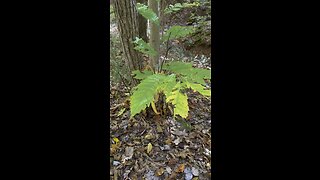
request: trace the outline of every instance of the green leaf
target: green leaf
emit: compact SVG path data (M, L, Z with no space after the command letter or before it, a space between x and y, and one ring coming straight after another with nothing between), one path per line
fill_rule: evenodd
M191 63L187 63L176 61L172 61L174 62L171 62L164 64L163 68L164 70L168 70L178 74L187 75L190 73L190 69L192 69L192 65Z
M173 89L177 83L176 80L176 76L177 75L174 74L170 75L166 76L166 77L163 81L158 90L159 91L163 91L166 97L170 96L172 92Z
M187 82L184 83L186 84L187 88L191 88L193 90L198 92L204 96L209 97L211 96L211 90L205 90L205 87L200 84L191 83Z
M206 69L194 68L193 68L191 63L187 63L176 61L172 61L174 62L166 63L163 68L164 69L170 71L177 74L178 75L183 75L186 81L197 83L205 85L205 83L204 79L211 79L211 71Z
M135 41L132 42L137 45L133 48L136 50L142 53L146 54L150 56L156 56L157 54L157 52L151 47L149 43L147 43L141 38L136 37Z
M177 83L176 87L175 85L176 90L171 93L171 95L166 98L166 102L171 102L174 106L174 117L176 117L176 115L180 115L181 117L186 118L188 116L189 106L188 108L188 103L187 99L188 99L186 94L180 92L181 83Z
M147 19L159 26L160 25L159 23L159 19L157 15L149 8L147 7L149 6L139 3L137 3L137 10L139 14L140 14Z
M143 110L150 106L150 103L154 100L154 96L157 94L159 86L160 86L163 81L166 77L165 75L159 74L154 74L150 76L149 76L141 81L141 83L137 86L135 91L134 91L132 96L130 98L130 105L131 117L139 113Z
M194 27L190 26L173 26L171 27L166 31L161 40L163 42L168 40L175 39L183 37L185 37L190 34L194 32Z
M195 3L182 3L184 4L179 3L173 4L175 5L169 5L166 9L165 7L164 14L167 14L180 11L181 10L184 8L194 7L199 6L199 3L193 2Z
M153 72L148 70L145 70L141 72L138 70L136 70L131 73L136 76L133 77L136 79L140 79L140 80L144 79L153 74Z
M206 84L204 80L205 79L206 79L210 80L211 78L211 71L206 69L194 68L192 68L186 76L187 81L197 83L204 85Z

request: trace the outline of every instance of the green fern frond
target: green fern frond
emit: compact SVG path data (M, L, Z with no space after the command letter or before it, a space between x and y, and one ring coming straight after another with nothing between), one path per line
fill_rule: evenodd
M166 31L161 40L162 42L174 39L185 37L190 34L194 32L194 27L190 26L173 26L171 27Z
M200 84L191 83L189 82L185 82L187 88L191 88L193 90L198 92L204 96L206 97L210 97L211 95L211 90L205 90L205 87Z
M157 51L152 48L149 43L147 43L141 38L136 37L136 38L133 42L136 46L135 45L134 49L142 53L146 54L150 56L155 56L157 55Z
M139 14L140 14L147 19L159 26L159 19L157 15L146 5L139 3L137 3L137 10Z
M150 76L149 76L141 81L141 82L137 87L137 88L133 93L133 94L130 98L130 103L131 117L132 117L148 107L149 107L150 103L154 100L154 96L156 95L160 85L166 77L165 75L161 74L154 74Z
M184 118L187 118L189 109L188 104L187 98L188 99L186 94L180 92L181 83L179 81L174 88L175 89L166 99L167 104L169 102L171 102L174 106L174 117L176 117L176 115L179 115Z
M197 83L204 85L206 84L204 80L205 79L206 79L210 80L211 78L211 71L206 69L193 68L191 69L190 69L188 74L186 76L187 81Z
M205 85L205 83L204 79L211 79L211 71L206 69L194 68L193 68L191 63L187 63L176 61L172 61L174 62L166 63L162 69L170 71L179 75L180 75L184 76L185 80L194 83L198 83L204 85Z
M173 5L169 5L166 9L165 7L164 14L167 14L180 11L181 9L189 7L199 6L199 3L193 2L195 3L186 3L180 4L182 3L177 3Z
M174 87L176 86L177 82L176 83L176 78L175 74L171 74L173 75L168 75L163 81L158 90L159 91L163 91L163 93L164 93L166 97L170 96Z
M133 74L135 79L138 79L142 80L148 77L153 74L153 72L148 70L145 70L141 72L138 70L136 70L131 73Z
M190 73L190 69L192 69L192 64L190 63L186 63L178 61L174 61L164 64L163 68L164 70L168 70L173 72L177 74L188 75Z

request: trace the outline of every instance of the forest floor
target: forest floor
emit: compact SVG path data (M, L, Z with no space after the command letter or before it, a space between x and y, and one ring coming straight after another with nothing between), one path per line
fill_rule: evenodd
M146 116L142 113L134 118L130 118L129 100L129 90L124 83L115 82L111 81L110 98L110 168L110 178L115 180L120 179L130 179L134 180L138 179L157 180L168 179L177 180L184 179L188 180L207 179L211 179L211 149L211 100L191 91L188 92L189 114L186 120L191 126L185 126L185 124L176 120L171 116L162 117L157 115ZM211 69L211 27L205 27L209 33L204 33L202 42L196 41L191 42L181 41L172 42L175 48L170 51L170 56L176 58L181 58L183 61L192 62L195 67ZM115 24L110 24L111 36L116 36L117 29ZM151 151L148 153L148 146L149 142L152 146ZM182 21L177 18L176 22L170 22L174 24ZM211 88L211 82L207 85Z

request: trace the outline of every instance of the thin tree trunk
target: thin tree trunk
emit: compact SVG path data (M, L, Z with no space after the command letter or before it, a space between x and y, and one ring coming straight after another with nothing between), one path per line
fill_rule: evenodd
M139 33L138 14L135 5L135 0L115 0L117 1L113 1L115 13L115 16L117 20L117 24L120 35L121 42L123 47L123 51L125 56L126 65L127 65L130 71L136 70L140 70L142 69L142 65L141 54L135 50L134 51L134 47L133 40L137 37L139 37Z
M159 26L151 22L150 23L150 40L149 40L151 47L152 47L157 51L157 55L153 57L151 57L151 61L150 63L151 67L155 70L157 70L157 66L161 63L159 63L160 43L160 30ZM152 9L159 18L159 3L155 0L149 0L148 3L149 8Z

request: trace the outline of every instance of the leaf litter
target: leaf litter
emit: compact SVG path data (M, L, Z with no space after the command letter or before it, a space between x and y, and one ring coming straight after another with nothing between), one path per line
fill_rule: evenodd
M177 121L171 116L163 117L158 121L153 118L144 117L144 115L138 115L134 118L130 119L129 108L125 108L119 117L119 111L122 111L123 106L116 107L119 109L112 112L116 115L110 117L110 132L111 137L110 142L111 152L110 150L111 166L110 175L111 179L134 179L161 180L188 179L192 180L199 179L210 179L211 175L211 125L210 108L211 104L210 99L202 98L191 91L189 95L190 112L188 117L185 121L193 127L189 132L181 123ZM116 104L121 104L125 99L111 97L110 105L116 106ZM119 87L118 90L124 89Z

